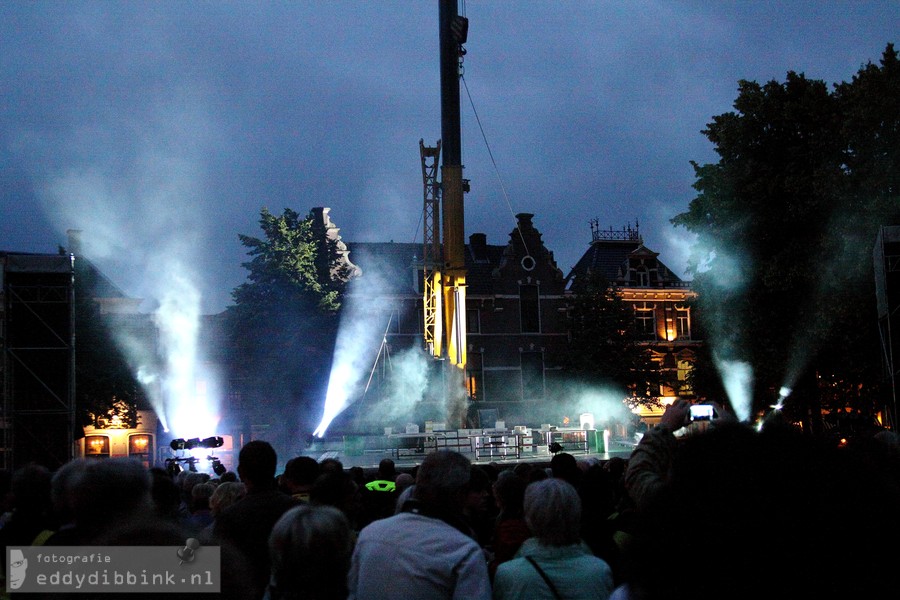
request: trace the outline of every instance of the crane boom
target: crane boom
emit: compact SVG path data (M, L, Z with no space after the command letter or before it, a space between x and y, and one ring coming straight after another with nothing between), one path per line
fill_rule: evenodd
M457 14L457 0L440 0L439 10L441 103L441 126L443 153L441 173L442 181L441 200L443 228L443 255L441 283L443 295L443 327L446 334L446 358L454 365L464 370L466 363L466 281L463 196L464 192L461 158L459 61L464 52L462 48L467 36L468 20Z

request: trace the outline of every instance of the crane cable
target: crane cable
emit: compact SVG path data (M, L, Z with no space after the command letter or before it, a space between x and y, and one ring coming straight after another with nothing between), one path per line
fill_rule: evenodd
M460 77L464 87L478 125L488 153L509 211L516 224L516 228L522 241L526 256L530 256L531 254L528 249L525 239L518 221L515 217L508 194L499 171L497 164L488 141L469 89L464 76L462 74Z

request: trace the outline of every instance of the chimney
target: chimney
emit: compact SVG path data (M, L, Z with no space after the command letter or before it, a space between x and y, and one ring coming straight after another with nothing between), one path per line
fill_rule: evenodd
M484 261L488 260L487 252L486 233L475 233L470 235L469 244L473 259L476 261Z
M516 216L519 226L524 229L532 229L533 227L532 219L534 215L533 213L517 213Z

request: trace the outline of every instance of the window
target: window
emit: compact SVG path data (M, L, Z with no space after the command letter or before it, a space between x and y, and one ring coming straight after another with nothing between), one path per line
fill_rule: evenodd
M523 351L521 355L522 391L522 400L543 400L544 392L543 353L539 351Z
M667 341L671 341L676 340L677 336L675 328L672 317L666 315L665 322L665 336Z
M655 305L647 302L642 302L634 304L635 314L636 335L640 339L656 339L656 335L655 324L656 320L655 315Z
M85 436L85 456L88 457L105 458L110 456L110 441L108 436L98 435L92 435L88 436Z
M480 313L479 309L469 308L466 311L466 326L468 334L476 334L481 333L480 322Z
M400 324L401 314L399 309L392 309L388 312L381 312L378 316L380 324L381 330L388 334L400 334Z
M145 467L151 467L150 458L152 454L152 439L150 434L131 434L128 440L128 453L130 457L134 457L138 459L143 463Z
M649 287L649 273L645 267L640 267L636 272L636 279L638 287Z
M690 339L691 335L690 330L690 308L686 307L681 307L675 306L676 313L677 331L679 337L685 339Z
M680 386L679 391L680 395L691 395L693 391L688 381L688 377L692 369L691 362L683 360L677 360L677 376Z
M484 382L483 353L470 350L467 355L466 374L466 384L468 393L472 401L478 402L485 400L484 391Z
M539 293L538 286L534 284L522 284L520 287L520 303L521 331L524 333L540 333L540 312Z

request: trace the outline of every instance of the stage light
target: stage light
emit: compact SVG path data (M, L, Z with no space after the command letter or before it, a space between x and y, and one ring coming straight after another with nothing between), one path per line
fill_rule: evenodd
M210 449L220 447L224 445L224 439L219 436L212 436L202 440L199 438L195 438L185 439L181 438L173 440L170 444L171 449L176 451L181 450L191 450L197 448L203 448Z
M220 459L209 455L208 460L210 460L213 472L218 476L224 475L227 471L226 467L221 463Z

